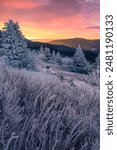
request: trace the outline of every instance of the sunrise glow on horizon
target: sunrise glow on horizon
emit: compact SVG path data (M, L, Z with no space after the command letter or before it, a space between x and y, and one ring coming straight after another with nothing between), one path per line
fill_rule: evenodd
M2 29L4 25L4 23L11 19L15 22L17 21L19 24L21 28L23 34L26 38L31 39L59 39L76 38L76 37L80 38L95 39L99 39L100 37L100 12L100 7L99 0L70 0L72 1L66 0L5 0L7 1L1 0L0 9L0 29Z

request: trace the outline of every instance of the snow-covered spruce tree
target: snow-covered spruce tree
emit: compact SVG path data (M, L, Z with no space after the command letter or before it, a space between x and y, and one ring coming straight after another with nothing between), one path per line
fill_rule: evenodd
M56 55L55 60L55 62L61 65L62 63L60 52L59 51Z
M20 28L18 24L19 23L15 23L11 20L10 20L6 23L5 23L2 34L2 42L1 46L3 51L3 55L6 56L7 56L8 60L9 66L21 69L22 68L31 69L29 64L28 51L27 44L21 31L20 32Z
M44 49L42 45L41 45L40 49L40 53L43 54L44 54Z
M55 62L56 55L54 49L51 56L51 61L54 62Z
M0 58L3 54L3 50L1 45L2 43L2 31L0 29Z
M51 57L50 49L46 47L44 49L45 56L45 60L48 61L52 58Z
M2 45L2 31L0 29L0 66L3 65L1 66L6 66L8 64L8 60L7 56L3 55L4 53L3 49L1 43Z
M86 72L90 70L89 62L87 61L84 54L80 45L79 45L77 49L76 47L76 51L73 57L73 61L74 67L79 68L78 70L80 70L82 72Z

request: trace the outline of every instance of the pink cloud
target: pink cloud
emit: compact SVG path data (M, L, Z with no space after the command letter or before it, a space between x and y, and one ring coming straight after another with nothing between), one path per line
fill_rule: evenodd
M23 1L25 0L8 0L4 1L2 0L0 8L1 6L2 8L7 10L10 9L14 10L19 9L23 9L27 10L28 9L32 9L36 8L39 4L39 2L37 6L37 2L36 4L35 0L34 1L28 0Z

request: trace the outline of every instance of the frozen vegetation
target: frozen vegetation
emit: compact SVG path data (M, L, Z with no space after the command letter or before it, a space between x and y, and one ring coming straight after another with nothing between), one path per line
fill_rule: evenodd
M46 78L45 74L27 71L23 70L19 70L2 67L0 69L0 113L1 111L0 120L0 149L7 150L99 150L99 86L97 86L97 80L94 87L91 82L87 83L85 81L87 77L82 78L83 86L74 86L62 83L61 80L57 79L52 76ZM92 81L94 76L89 76L89 80ZM43 78L40 77L43 76Z
M31 51L27 48L26 42L19 28L19 25L11 20L5 24L5 27L2 32L2 43L0 46L0 150L99 150L99 136L100 123L99 118L100 106L99 99L100 95L99 88L99 55L96 59L95 63L92 64L87 61L80 45L77 49L73 57L62 57L60 53L42 46L40 47L39 52Z

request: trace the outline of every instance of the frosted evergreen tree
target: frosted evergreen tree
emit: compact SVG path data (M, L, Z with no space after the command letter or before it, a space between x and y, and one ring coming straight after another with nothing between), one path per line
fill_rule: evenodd
M91 70L91 66L90 66L88 61L86 59L84 54L80 45L79 45L77 49L76 47L76 51L73 57L73 63L75 67L80 69L81 72L87 72Z
M51 56L50 49L46 47L44 49L45 56L47 61L51 59Z
M51 56L51 61L54 62L55 62L56 55L54 49Z
M59 51L56 55L55 59L55 63L56 62L60 64L62 63L60 52Z
M21 32L18 23L15 23L11 20L10 20L6 23L5 24L3 29L2 38L2 43L1 45L3 53L2 55L7 56L9 63L10 66L20 68L28 68L29 64L28 59L28 53L27 44L24 38L24 37Z
M42 45L41 45L40 49L40 53L43 54L44 54L44 49Z
M79 45L78 49L77 47L76 50L76 51L73 57L73 61L75 65L75 66L80 67L86 67L88 63L82 50L81 46Z
M4 52L1 44L2 44L2 31L0 29L0 57L2 57Z

